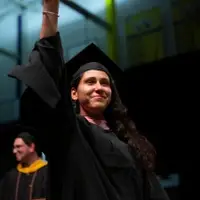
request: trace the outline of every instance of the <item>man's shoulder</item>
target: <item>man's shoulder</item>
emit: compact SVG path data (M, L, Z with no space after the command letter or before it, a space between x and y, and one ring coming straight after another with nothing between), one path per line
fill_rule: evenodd
M36 171L47 171L48 167L48 164L47 164L43 166Z
M17 174L17 169L15 168L10 169L6 174L6 177L9 177Z
M16 175L17 177L17 172L16 168L13 168L9 170L3 175L5 176L3 176L1 181L3 182L7 182L11 180L11 182Z

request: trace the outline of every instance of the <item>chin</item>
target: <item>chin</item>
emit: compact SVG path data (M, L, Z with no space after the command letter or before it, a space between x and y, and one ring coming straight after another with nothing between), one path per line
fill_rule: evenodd
M91 106L91 110L94 110L96 112L101 112L99 113L104 112L104 110L105 110L107 106L103 104L98 104L100 105L95 105Z

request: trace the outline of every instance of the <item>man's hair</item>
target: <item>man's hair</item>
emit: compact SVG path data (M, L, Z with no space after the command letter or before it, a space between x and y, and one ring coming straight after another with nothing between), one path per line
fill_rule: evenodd
M41 156L41 152L38 144L37 143L37 142L34 136L27 132L22 132L15 138L21 138L27 146L31 146L33 143L35 146L35 152L39 155L37 156Z

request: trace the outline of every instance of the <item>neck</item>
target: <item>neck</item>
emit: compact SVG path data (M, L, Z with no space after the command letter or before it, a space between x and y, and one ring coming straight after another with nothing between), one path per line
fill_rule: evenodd
M104 117L97 116L99 117L95 116L95 117L87 115L83 115L81 112L80 115L84 117L87 121L91 123L99 126L105 130L110 130L110 129L107 124L106 119L105 121Z
M89 113L85 111L81 106L80 109L80 115L86 117L87 117L93 120L105 120L103 113L97 113L99 114L93 113Z
M29 156L31 157L25 160L27 161L23 161L22 164L24 167L29 166L39 159L39 156L37 155L31 155L33 156Z
M105 120L104 116L99 116L93 115L95 116L91 115L93 116L89 115L84 114L86 115L80 114L82 116L94 121L105 121Z
M99 126L105 130L109 130L110 129L107 124L106 120L102 119L104 120L96 119L94 119L88 116L84 116L90 123L95 124Z

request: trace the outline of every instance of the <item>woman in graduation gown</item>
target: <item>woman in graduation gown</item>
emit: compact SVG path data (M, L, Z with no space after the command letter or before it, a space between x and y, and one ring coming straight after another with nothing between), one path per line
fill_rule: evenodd
M117 92L113 79L111 76L112 72L118 70L116 65L93 44L89 46L65 65L63 59L63 55L59 33L57 31L58 14L59 0L44 0L43 5L43 22L40 36L40 40L36 42L27 65L15 67L8 75L22 81L27 87L22 96L21 101L21 119L26 125L33 126L45 134L40 136L46 149L45 153L48 159L50 180L49 198L53 200L65 199L74 200L166 200L169 198L160 185L153 172L155 152L153 146L143 137L137 132L133 123L127 116L127 112L122 104ZM78 110L78 115L74 112ZM58 155L60 159L58 162Z

